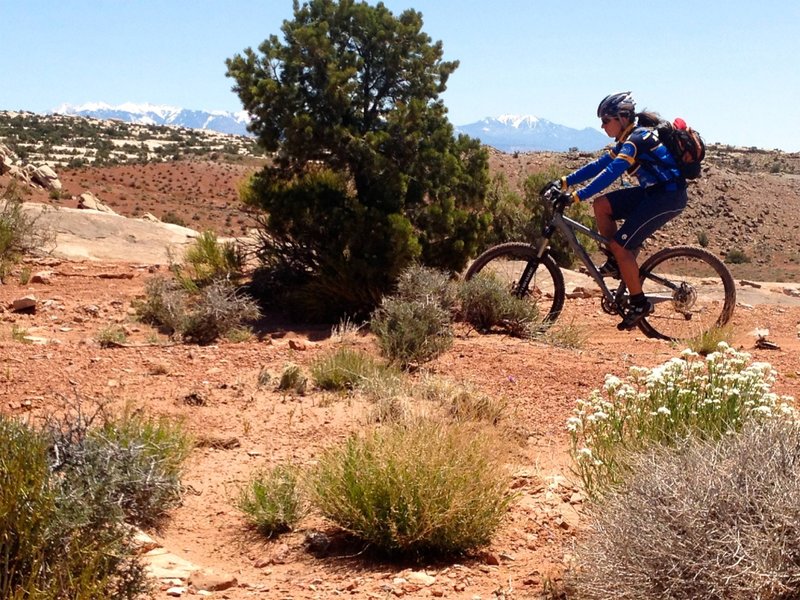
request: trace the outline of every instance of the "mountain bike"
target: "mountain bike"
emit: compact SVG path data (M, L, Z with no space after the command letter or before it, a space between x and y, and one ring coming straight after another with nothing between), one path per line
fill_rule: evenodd
M731 273L719 259L705 249L691 246L674 246L657 251L642 263L639 270L643 291L654 308L653 312L635 324L645 335L652 338L677 341L695 338L724 325L731 319L736 303L736 287ZM579 232L594 240L602 251L610 256L609 240L597 232L564 215L567 203L555 189L547 189L542 194L542 200L552 208L552 215L542 229L541 238L533 243L523 242L508 242L491 247L477 257L465 274L465 279L489 273L500 279L516 297L528 299L537 304L542 327L550 326L562 312L566 296L564 276L550 249L550 239L558 231L602 291L601 306L605 313L621 316L628 307L628 291L623 281L614 289L608 286L578 237Z

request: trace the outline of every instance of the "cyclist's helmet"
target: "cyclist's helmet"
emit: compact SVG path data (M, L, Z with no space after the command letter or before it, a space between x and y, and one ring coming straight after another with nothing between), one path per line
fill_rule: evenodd
M630 92L621 92L608 95L601 102L598 107L597 112L597 117L632 117L635 111L635 102Z

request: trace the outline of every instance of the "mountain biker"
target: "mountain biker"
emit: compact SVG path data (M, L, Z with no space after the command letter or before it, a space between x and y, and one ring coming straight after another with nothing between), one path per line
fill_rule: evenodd
M662 226L682 212L687 202L686 182L681 176L674 159L659 141L654 127L661 121L657 113L647 112L636 113L634 100L629 91L607 95L599 104L597 114L607 135L615 139L616 144L600 157L553 183L562 193L562 200L578 201L587 200L601 192L626 172L637 177L640 186L624 187L594 198L593 208L599 233L610 240L608 260L598 269L603 276L622 278L629 291L629 307L623 314L619 329L631 329L640 320L652 312L653 306L643 295L636 256L643 242ZM589 183L575 191L567 192L570 187L591 179ZM616 226L618 219L624 221L621 227Z

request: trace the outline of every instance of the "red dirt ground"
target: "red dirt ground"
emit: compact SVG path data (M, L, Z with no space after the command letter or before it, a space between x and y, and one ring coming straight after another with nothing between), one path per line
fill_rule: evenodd
M118 411L127 406L146 413L181 418L197 440L236 438L239 446L225 449L202 445L192 452L184 479L188 492L162 531L150 532L165 548L197 565L236 577L237 585L213 596L235 600L249 598L321 599L334 598L537 598L548 581L557 582L585 520L585 504L570 479L564 424L576 401L601 385L606 374L624 375L630 365L653 366L679 354L680 349L634 332L617 332L614 318L602 313L597 299L568 300L564 319L583 329L589 337L580 349L564 349L496 335L486 336L461 331L452 349L424 370L455 381L469 382L490 395L507 399L516 452L510 465L518 498L487 551L454 562L407 565L376 562L348 550L317 558L304 547L306 533L327 527L318 517L306 517L295 532L268 541L249 533L233 502L239 488L256 468L290 460L308 466L324 450L365 426L370 406L356 398L316 391L295 398L258 384L259 372L265 368L276 378L290 361L304 367L336 344L328 329L310 329L264 320L255 339L240 343L222 342L212 346L172 345L132 317L131 300L140 296L155 267L126 263L69 262L50 259L26 264L33 271L51 271L50 283L19 285L19 269L0 288L0 412L33 419L78 399L85 403L109 402ZM734 345L751 352L754 360L770 362L779 372L776 392L800 396L800 307L760 304L738 306L734 316ZM123 325L129 334L127 347L101 348L97 334L112 325ZM8 303L32 292L40 303L36 314L11 313ZM768 339L780 346L776 350L755 350L753 329L769 329ZM424 571L435 578L432 585L414 583L408 571ZM356 343L377 354L373 338L364 335ZM23 333L40 338L35 344L18 341ZM164 584L156 597L167 598Z

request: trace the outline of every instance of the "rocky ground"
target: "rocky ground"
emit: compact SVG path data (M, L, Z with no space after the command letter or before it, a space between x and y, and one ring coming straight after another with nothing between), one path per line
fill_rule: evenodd
M357 549L334 546L322 554L313 552L306 540L316 531L333 534L326 522L311 514L294 532L269 541L251 534L232 502L239 488L255 469L287 460L310 465L322 451L365 426L372 406L357 398L316 391L297 397L257 383L264 368L277 377L289 362L305 366L338 343L328 328L312 328L267 317L257 325L255 338L239 344L225 341L210 346L176 345L134 318L131 301L143 295L146 279L166 270L165 237L119 232L91 238L69 231L66 218L59 220L59 246L52 256L27 260L0 285L0 411L32 420L79 401L182 419L198 443L187 464L184 500L161 531L147 531L153 541L150 560L158 577L158 598L195 595L202 588L217 588L212 596L231 599L260 598L325 599L339 596L365 599L390 597L471 599L540 597L545 586L558 580L586 521L587 506L570 473L564 424L578 398L585 397L610 374L623 376L631 365L653 366L679 354L680 348L615 328L616 319L603 313L596 299L569 299L562 319L584 333L586 340L577 350L461 330L452 349L427 367L425 371L474 386L509 403L505 423L513 431L514 450L510 464L517 498L495 539L486 550L453 562L402 564L375 561ZM777 393L800 396L800 304L786 290L797 289L791 253L797 251L796 215L789 215L797 185L788 175L757 173L745 181L722 165L699 189L714 207L752 200L764 189L780 190L781 197L758 195L759 203L714 215L720 231L739 227L744 215L773 251L773 275L759 280L788 282L743 286L733 320L733 344L778 369ZM175 165L155 184L156 165L59 174L72 194L89 187L118 212L131 216L137 203L143 211L201 215L189 226L236 222L233 191L246 169L224 176L228 168L209 161ZM498 168L517 178L550 158L544 155L504 155ZM126 344L102 348L98 337L112 325L126 330ZM174 191L192 167L201 184L178 198ZM34 295L36 312L15 312L12 301ZM377 354L374 340L368 334L357 338L357 345ZM757 329L772 343L757 348ZM742 244L758 235L741 228ZM22 271L40 276L23 285ZM697 201L698 215L710 204ZM688 226L681 235L697 235ZM123 237L136 246L118 243Z
M306 539L315 531L331 532L317 516L306 517L296 531L273 540L263 540L249 532L233 504L238 488L256 468L288 460L310 465L321 452L366 425L371 406L356 398L320 392L295 397L258 384L259 373L265 368L276 378L289 362L304 366L336 344L328 328L308 328L265 318L251 341L208 346L174 345L132 317L131 301L142 295L147 278L166 269L164 263L50 258L26 262L37 283L20 284L17 270L0 289L0 411L32 419L79 401L89 405L104 403L119 411L125 407L182 420L199 443L189 460L185 477L186 496L162 530L148 532L157 547L149 557L159 578L159 597L193 594L198 587L224 587L213 595L226 598L333 598L440 597L458 599L539 597L546 583L557 581L585 522L585 502L570 473L564 424L576 400L601 385L606 374L624 375L629 365L654 366L678 354L679 347L616 330L615 319L601 312L597 299L570 299L562 319L585 332L586 340L579 349L561 349L539 343L461 331L453 348L425 371L474 386L509 403L506 420L515 441L511 468L518 497L497 536L486 550L455 562L408 564L379 563L351 548L335 548L323 556L310 551ZM734 316L734 343L760 360L771 362L779 372L777 392L800 395L800 306L776 284L768 284L738 306ZM103 348L98 341L103 331L112 326L123 326L129 336L124 346ZM32 315L12 311L12 301L33 294L38 306ZM755 329L767 330L774 349L756 349ZM371 336L361 336L356 344L378 354Z

